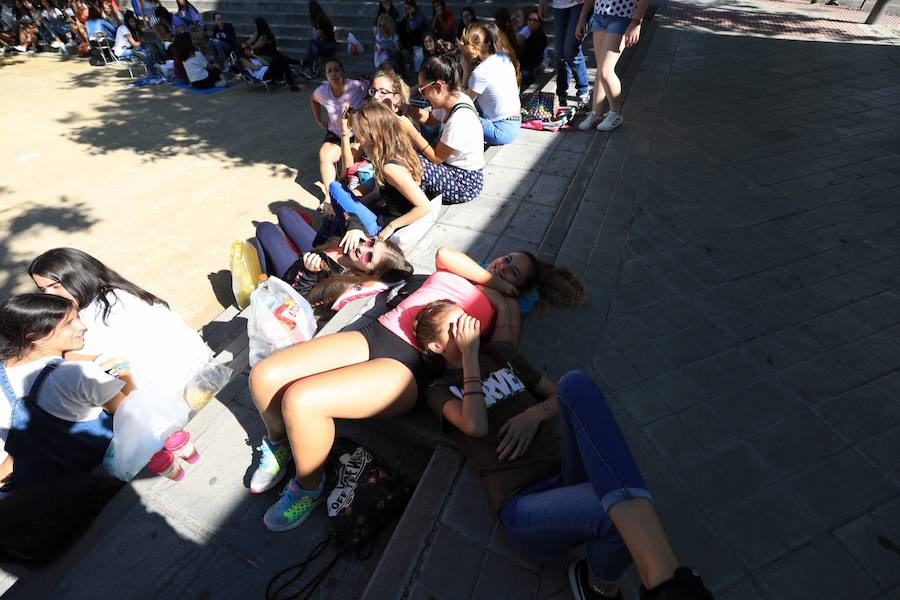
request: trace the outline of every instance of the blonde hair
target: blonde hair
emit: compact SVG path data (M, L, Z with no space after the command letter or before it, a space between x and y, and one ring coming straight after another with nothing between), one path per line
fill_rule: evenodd
M514 66L517 82L521 82L520 68L513 44L495 23L476 21L467 26L460 39L459 46L470 58L478 62L483 61L493 54L500 53L506 54Z
M397 162L408 170L417 183L421 182L423 168L413 147L409 136L403 129L396 115L386 106L380 103L369 102L351 113L351 126L357 140L370 142L371 148L368 153L375 172L375 181L378 186L384 185L384 165L390 161Z
M383 24L387 26L390 36L394 36L396 33L396 25L394 19L387 13L382 13L377 17L376 24L380 28Z
M389 79L392 81L394 93L400 94L400 108L404 109L408 106L410 89L408 85L393 69L387 68L382 68L374 74L372 80L373 86L376 79L383 77Z

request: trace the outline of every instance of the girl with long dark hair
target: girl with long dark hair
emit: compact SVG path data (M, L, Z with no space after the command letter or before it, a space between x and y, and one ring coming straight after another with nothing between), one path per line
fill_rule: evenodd
M41 294L25 294L8 299L0 308L0 390L0 442L0 481L12 473L16 486L26 486L71 473L87 473L101 464L112 436L112 414L130 391L135 388L127 359L117 358L100 364L90 361L63 361L65 355L83 348L86 327L78 318L75 305L67 298Z
M181 392L186 382L208 361L211 353L197 332L189 328L163 300L127 280L95 258L80 250L69 248L56 248L35 258L27 270L40 291L65 298L73 302L88 329L82 354L93 357L102 354L114 354L128 357L132 363L135 380L140 388L148 388L151 384L164 386Z
M138 19L132 11L128 9L124 16L124 24L117 28L113 52L118 58L128 58L132 56L138 56L143 63L149 76L157 76L160 72L158 67L159 57L156 52L156 48L151 45L144 43L141 29Z
M310 0L308 7L309 8L310 26L314 33L310 40L307 55L304 64L311 79L319 76L320 66L320 61L326 60L334 56L336 52L336 37L333 24L325 11L317 0Z
M187 33L178 33L173 43L173 54L182 65L189 83L193 87L199 89L209 89L213 87L225 87L227 83L221 70L217 67L211 64L207 58L193 42L191 34Z
M480 194L484 183L483 172L484 164L484 137L479 115L472 100L462 90L459 75L459 63L449 54L442 53L425 59L418 75L419 90L432 108L431 112L420 111L420 121L428 126L442 125L440 139L434 146L427 144L417 148L424 170L422 186L430 198L442 193L444 204L464 203L472 200Z
M447 6L445 0L432 0L433 14L431 28L440 40L451 42L455 39L456 31L452 9Z

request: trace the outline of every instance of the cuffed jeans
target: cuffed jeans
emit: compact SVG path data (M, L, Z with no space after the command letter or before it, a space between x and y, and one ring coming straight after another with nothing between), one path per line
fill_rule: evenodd
M563 9L554 9L554 43L557 60L557 95L563 97L567 96L569 85L569 71L574 75L578 96L591 92L584 55L582 50L583 40L579 40L575 34L582 6L581 4Z
M577 544L585 543L590 571L602 580L612 582L619 579L631 563L631 556L607 512L618 502L635 498L652 499L622 433L599 388L584 372L573 371L566 374L557 384L557 395L563 451L562 469L558 476L529 486L517 493L502 506L499 515L513 543L526 553L540 560L558 559Z
M481 116L480 118L483 129L484 142L490 145L505 145L514 141L518 136L521 123L519 119L513 120L506 119L495 121L491 121Z

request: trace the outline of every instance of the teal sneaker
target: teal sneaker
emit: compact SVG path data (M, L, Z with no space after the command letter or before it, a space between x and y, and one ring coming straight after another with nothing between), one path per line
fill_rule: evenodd
M263 518L263 523L268 530L276 532L286 531L297 527L307 520L312 511L325 499L324 488L324 478L317 490L310 492L302 489L296 480L292 479L284 489L278 502L268 509Z
M263 493L276 486L283 478L287 470L287 466L293 459L290 446L286 440L278 444L273 444L266 435L260 446L256 448L261 454L259 466L252 475L250 485L250 491L255 494Z

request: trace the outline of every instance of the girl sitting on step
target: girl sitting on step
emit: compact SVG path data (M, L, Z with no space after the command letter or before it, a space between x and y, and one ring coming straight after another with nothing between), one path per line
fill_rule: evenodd
M0 308L0 358L0 438L0 482L11 476L17 487L24 487L73 473L87 473L101 464L112 436L112 415L124 398L135 386L127 359L116 358L102 363L80 360L64 360L66 354L81 350L85 343L86 327L79 318L75 304L70 299L46 294L22 294L6 301Z
M470 202L481 193L484 183L483 169L485 165L483 132L478 112L473 102L461 87L459 65L453 56L445 52L425 59L418 75L418 89L431 106L432 111L420 110L420 122L429 126L442 125L440 140L433 146L426 143L414 149L421 154L420 160L424 169L422 186L430 198L442 193L444 205Z
M695 573L681 566L668 541L642 477L602 392L584 372L570 371L555 385L530 365L509 340L509 317L498 310L491 344L480 347L482 321L451 300L439 300L424 306L415 319L416 342L426 355L446 366L443 376L431 383L425 395L427 402L453 434L466 459L481 475L493 504L514 545L538 560L557 560L577 545L586 544L587 556L568 565L570 586L576 600L622 598L616 584L634 558L642 582L641 599L712 600L712 596Z

